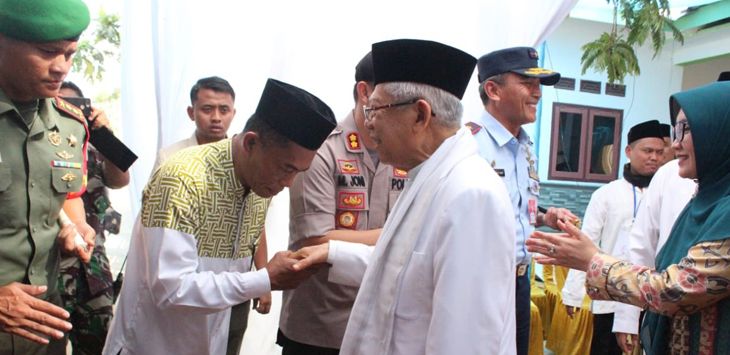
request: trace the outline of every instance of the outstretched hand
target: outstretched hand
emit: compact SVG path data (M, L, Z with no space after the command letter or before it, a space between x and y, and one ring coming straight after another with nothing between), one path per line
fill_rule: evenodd
M4 332L20 336L41 344L46 344L50 341L45 337L60 339L71 329L72 325L65 320L69 318L69 313L62 308L36 297L47 291L47 287L23 284L16 282L0 287L0 328Z
M297 270L303 270L311 267L316 265L320 265L326 263L328 258L329 248L329 243L325 243L317 245L302 248L295 252L292 257L299 260L293 267Z
M535 261L542 264L555 265L559 265L582 271L587 271L592 258L599 250L590 239L590 238L571 223L567 223L562 220L557 220L557 227L565 233L547 233L539 231L534 231L526 242L528 251L541 254L535 256Z

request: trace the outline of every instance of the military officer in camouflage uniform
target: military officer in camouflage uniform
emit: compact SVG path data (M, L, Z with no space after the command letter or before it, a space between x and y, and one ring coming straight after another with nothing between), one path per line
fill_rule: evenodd
M101 354L111 318L113 314L112 308L114 299L113 278L104 246L106 236L104 231L117 234L120 222L119 215L111 206L107 188L121 188L129 183L129 173L121 170L108 160L90 144L88 148L87 174L88 180L86 191L82 196L87 222L94 230L96 235L94 251L88 264L83 263L73 255L65 256L61 259L59 283L59 290L64 307L71 315L70 319L73 326L69 336L73 346L74 354ZM109 126L109 122L103 110L94 107L90 115L90 130ZM70 82L64 82L60 91L61 97L85 97L79 87Z
M380 164L377 153L364 125L363 107L373 89L372 55L368 53L356 66L354 95L355 107L330 135L319 150L309 169L296 177L290 191L290 249L296 250L303 246L322 243L332 240L344 240L374 245L388 214L405 185L408 173L385 164ZM295 289L284 291L279 333L277 343L283 347L283 355L325 354L338 354L349 316L358 288L334 284L327 280L328 271L323 269Z
M73 226L65 227L62 239L57 239L60 229L58 221L60 211L69 194L81 192L84 184L86 128L79 109L57 98L61 83L71 67L71 58L76 50L78 37L89 24L89 9L79 0L0 0L0 250L0 354L66 354L61 339L72 326L66 320L70 315L60 307L56 288L59 245L87 260L93 244L93 232L82 228L86 245L75 246Z

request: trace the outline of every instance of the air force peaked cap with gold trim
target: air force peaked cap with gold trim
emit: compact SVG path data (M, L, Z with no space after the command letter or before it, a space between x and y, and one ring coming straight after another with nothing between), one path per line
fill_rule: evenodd
M373 67L375 84L390 82L412 82L426 84L447 91L461 100L465 91L476 64L476 58L458 49L434 41L407 39L399 39L375 43L372 46Z
M88 8L82 0L0 0L0 33L11 38L27 42L50 42L62 40L76 40L88 26L90 22L90 16Z
M537 52L534 48L528 47L512 47L491 52L479 58L478 65L478 79L480 83L493 76L504 73L511 72L524 76L539 78L542 85L555 85L560 79L561 75L557 72L539 67L538 62L539 57Z
M273 79L268 79L255 112L258 117L276 131L292 141L309 150L317 150L336 126L336 119L331 109L320 99L308 92L295 86Z

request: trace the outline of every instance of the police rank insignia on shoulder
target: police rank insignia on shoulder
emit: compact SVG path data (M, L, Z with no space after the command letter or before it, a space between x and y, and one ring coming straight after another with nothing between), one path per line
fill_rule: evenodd
M348 150L353 151L361 151L361 143L359 138L359 134L355 132L352 132L347 134L347 146Z
M59 146L61 142L61 137L59 133L55 131L50 131L52 132L49 132L47 137L49 142L54 146Z

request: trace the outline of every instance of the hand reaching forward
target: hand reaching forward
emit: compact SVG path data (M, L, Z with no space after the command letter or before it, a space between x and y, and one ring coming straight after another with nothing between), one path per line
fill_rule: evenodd
M69 318L69 314L62 308L36 297L47 291L47 286L36 286L15 282L0 287L0 326L2 331L8 333L20 336L41 344L46 344L50 341L46 337L51 337L57 339L61 338L71 329L72 325L64 320Z

